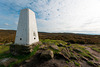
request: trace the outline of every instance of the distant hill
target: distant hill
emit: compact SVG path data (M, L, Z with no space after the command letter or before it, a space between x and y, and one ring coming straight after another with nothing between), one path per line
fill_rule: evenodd
M91 35L81 34L67 33L51 33L43 32L39 32L39 38L42 39L48 39L57 40L61 40L72 43L86 44L100 44L100 35ZM7 42L14 42L16 31L14 30L0 30L0 42L6 43Z

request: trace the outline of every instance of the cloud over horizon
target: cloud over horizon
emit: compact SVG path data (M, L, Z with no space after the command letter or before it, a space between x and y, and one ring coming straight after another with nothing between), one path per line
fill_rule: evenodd
M20 10L26 8L28 8L34 11L36 15L37 22L38 28L39 31L46 32L69 32L78 33L95 34L100 34L100 29L99 31L100 27L100 0L0 0L0 21L1 19L0 24L0 28L4 28L6 27L1 25L3 25L3 23L7 23L11 26L5 28L9 29L17 29L17 24L19 16Z

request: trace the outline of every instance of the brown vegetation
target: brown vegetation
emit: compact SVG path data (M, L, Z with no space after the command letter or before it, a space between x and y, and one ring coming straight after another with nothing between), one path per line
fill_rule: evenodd
M0 30L0 43L3 43L14 42L15 36L16 31L14 30Z
M89 35L79 34L65 33L39 33L40 37L40 39L49 39L58 40L62 40L68 42L74 43L85 44L100 44L100 35Z
M47 39L58 40L62 40L66 42L74 43L85 44L100 44L100 35L88 35L80 34L66 33L43 33L39 32L39 38L42 39ZM0 30L0 42L3 43L14 42L16 31L14 30Z

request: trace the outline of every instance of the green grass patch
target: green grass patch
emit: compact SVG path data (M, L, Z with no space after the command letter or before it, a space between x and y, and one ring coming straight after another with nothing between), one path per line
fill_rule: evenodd
M29 59L30 58L34 55L35 55L36 51L38 50L40 45L38 45L33 48L34 51L27 55L14 56L11 57L18 59L17 61L10 64L9 67L11 67L15 64L18 64L24 61L25 60Z
M0 59L7 58L7 57L11 57L11 53L10 55L9 51L10 53L9 49L10 45L0 45Z
M0 54L5 52L9 50L9 45L0 45Z
M66 61L67 64L70 62Z
M4 65L0 65L0 67L6 67Z
M89 53L90 52L86 50L84 46L77 44L72 44L72 46L76 49L80 49L81 51Z
M80 64L76 61L75 61L79 56L76 55L81 55L89 59L89 60L93 60L93 59L97 60L97 58L95 58L95 57L91 55L89 51L84 48L86 47L78 44L76 44L66 45L67 44L66 42L59 40L54 40L46 39L44 40L40 40L42 43L50 45L50 44L59 45L61 42L64 46L67 45L65 46L67 47L59 47L59 50L56 50L50 47L48 49L52 50L54 53L55 54L59 53L62 49L66 49L67 50L66 53L67 53L69 58L71 58L71 62L72 60L73 62L76 66L80 66ZM15 56L13 56L9 53L6 52L9 51L9 45L1 45L0 48L0 59L5 58L11 57L12 58L19 59L15 62L11 62L13 63L9 64L9 67L11 67L16 64L18 64L24 61L25 60L30 59L36 52L39 48L40 45L36 45L38 46L34 47L34 51L29 54L25 55ZM93 50L98 51L99 48L91 47ZM90 65L93 65L93 62L88 61L86 62ZM66 63L69 63L67 60Z
M99 60L97 58L93 56L93 58L97 61Z
M98 59L91 54L88 54L96 60L94 61L98 61Z
M74 63L76 66L80 66L80 64L78 62L74 61Z
M91 48L94 50L100 53L100 48Z
M94 66L94 63L90 61L87 61L88 64L92 66L93 64Z
M97 61L99 60L95 57L93 58Z
M65 45L66 43L67 45L67 43L61 40L52 40L48 39L42 40L43 39L39 40L43 43L49 44L53 44L58 45L61 43Z
M84 52L79 54L81 54L81 55L89 59L89 60L93 60L93 58L88 54Z
M32 49L34 49L34 51L27 55L14 56L8 52L9 50L9 45L1 45L0 48L0 59L12 57L11 58L19 59L17 61L10 64L9 67L11 67L15 64L18 64L27 59L31 58L36 52L39 48L39 45L38 45ZM1 67L1 66L0 65L0 67Z
M56 50L50 47L48 48L54 52L54 54L55 54L59 52L59 50Z
M93 58L92 58L91 53L89 51L85 49L85 46L81 46L81 45L77 44L74 45L74 48L76 48L74 49L76 52L89 59L89 60L93 60ZM82 52L76 51L77 49L80 49ZM76 49L76 50L75 49Z
M10 54L6 53L2 53L1 55L0 53L0 59L11 57L13 56L9 53Z
M91 49L95 51L100 53L100 46L92 45L88 47L92 48Z

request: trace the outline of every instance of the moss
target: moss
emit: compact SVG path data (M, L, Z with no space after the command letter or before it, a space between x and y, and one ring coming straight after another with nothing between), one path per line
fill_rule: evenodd
M92 60L94 59L90 56L88 55L84 56L90 60Z
M68 52L68 48L67 51L65 48L61 50L61 53L65 55L66 57L70 58L71 55L69 51Z
M4 65L0 65L0 67L6 67Z
M78 62L74 61L74 63L76 66L80 66L80 64Z
M64 66L67 67L69 66Z
M59 53L59 50L56 50L50 47L48 48L53 51L54 54Z
M89 51L85 49L85 46L82 46L78 44L74 44L73 47L76 48L73 50L77 51L76 52L83 53L83 52L89 54L91 53ZM81 52L77 50L78 51L75 50L76 49L77 49L81 50Z
M73 51L72 46L69 46L68 48L71 53Z
M64 45L68 44L67 43L63 41L59 40L54 40L46 39L44 40L39 40L43 43L45 44L49 44L52 45L50 44L59 45L61 43ZM61 51L62 47L60 50L60 46L59 48L58 46L59 50L56 50L49 47L49 49L53 51L55 53L59 53L57 52ZM64 46L64 48L65 48L65 47Z
M87 46L89 47L93 50L100 53L100 47L95 45L90 45L92 46Z
M100 49L98 48L91 48L94 50L100 53Z
M87 61L88 64L92 66L94 66L94 63L90 61Z
M7 54L9 53L4 53L0 54L0 59L7 58L8 57L12 57L12 54L11 53Z
M9 51L10 53L9 49L9 45L0 45L0 59L4 58L11 57L11 53L10 55Z
M85 47L77 44L75 45L74 46L74 51L79 54L80 54L85 57L89 59L89 60L93 60L93 59L90 52L89 51L85 49Z
M34 49L30 47L33 45L28 46L26 45L10 45L10 51L12 54L21 55L29 54L31 49Z
M96 60L94 61L98 61L98 59L91 54L88 54Z
M71 56L73 56L73 52L70 52Z
M99 60L95 57L94 56L95 61L97 61Z
M78 49L72 49L77 53L82 53L82 51Z
M70 62L66 61L67 64Z
M9 51L9 45L0 45L0 54L5 52L8 51Z
M67 45L67 43L61 40L54 40L46 39L44 40L39 40L43 43L48 44L52 44L59 45L61 43L65 45L66 43Z
M10 64L9 63L9 67L11 67L15 64L18 64L24 61L25 60L31 58L34 54L35 56L36 51L38 50L40 45L38 45L33 48L34 51L27 55L14 56L11 57L18 59L17 61Z
M89 59L89 60L93 60L93 58L89 55L88 54L83 52L84 53L80 53L81 55Z
M72 60L77 60L77 57L74 55L73 55L69 58Z
M67 58L68 56L68 60L69 58L73 64L74 63L76 66L80 66L80 65L77 61L78 58L79 60L81 56L83 56L89 59L89 60L93 60L93 59L97 60L97 58L95 58L95 57L91 55L89 51L85 49L85 47L78 44L76 44L66 45L66 42L60 40L56 40L44 39L46 40L41 40L41 42L47 44L47 45L50 44L48 45L52 44L59 45L61 43L65 46L63 47L59 47L59 50L55 50L55 49L49 47L49 49L53 51L55 55L56 54L59 54L57 53L62 52ZM9 54L4 53L9 50L9 46L3 46L1 47L0 45L0 58L12 57L18 59L18 61L14 62L9 65L9 67L11 67L15 64L18 64L22 62L27 59L31 58L36 52L39 48L39 45L37 46L33 49L34 51L29 54L25 55L17 56L12 56L9 52ZM86 62L90 65L93 65L93 62L88 61ZM66 61L66 63L69 63L69 61ZM5 48L4 49L4 50L1 49ZM23 49L22 47L21 49ZM80 56L77 56L78 55Z
M78 44L73 44L71 45L75 48L85 49L85 47Z

